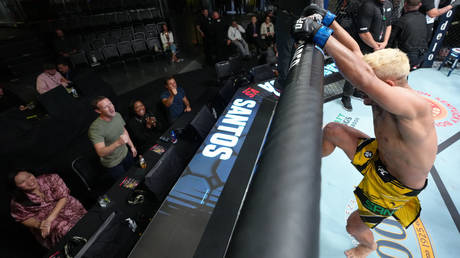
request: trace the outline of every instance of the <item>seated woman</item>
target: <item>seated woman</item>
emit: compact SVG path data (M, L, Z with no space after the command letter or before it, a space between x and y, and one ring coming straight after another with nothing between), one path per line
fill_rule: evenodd
M164 51L170 50L172 54L172 57L171 62L175 62L178 63L184 60L182 59L177 58L176 53L176 46L174 42L174 40L173 33L169 31L167 24L163 24L162 26L163 32L160 33L161 43L162 41Z
M30 228L36 239L45 247L49 249L53 248L59 241L79 220L87 211L77 199L69 195L69 190L61 178L56 174L47 174L36 177L32 174L26 171L17 171L9 174L8 181L13 197L11 201L11 215L17 221Z
M134 100L130 105L130 111L133 115L128 122L128 129L135 145L137 149L140 153L144 152L156 142L157 138L161 135L162 131L162 125L154 115L146 110L145 106L141 100Z

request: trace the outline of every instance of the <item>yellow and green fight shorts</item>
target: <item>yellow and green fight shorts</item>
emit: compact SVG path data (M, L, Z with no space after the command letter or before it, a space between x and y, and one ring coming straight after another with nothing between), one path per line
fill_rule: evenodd
M364 177L354 192L357 201L359 214L363 222L372 229L386 218L392 216L396 219L407 229L419 216L421 209L420 203L417 195L427 186L427 181L422 189L416 190L405 186L389 173L379 158L378 151L378 144L377 140L373 138L361 139L358 143L357 149L352 163Z

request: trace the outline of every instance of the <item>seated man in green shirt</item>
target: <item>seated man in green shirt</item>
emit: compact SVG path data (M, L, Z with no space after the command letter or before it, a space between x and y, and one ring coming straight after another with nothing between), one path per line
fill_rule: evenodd
M103 96L98 96L92 103L92 105L95 110L100 116L90 125L88 133L89 138L94 145L96 152L100 158L102 165L107 168L108 171L114 179L117 179L125 173L133 163L133 157L137 156L137 151L133 144L127 131L125 128L125 122L119 113L115 111L114 105L112 103L109 99ZM126 144L130 147L131 153L128 150Z

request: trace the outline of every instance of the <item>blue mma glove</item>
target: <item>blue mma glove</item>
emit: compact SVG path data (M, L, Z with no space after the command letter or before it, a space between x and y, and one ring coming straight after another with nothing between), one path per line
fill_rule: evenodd
M324 9L315 4L311 4L304 9L301 16L307 17L315 14L319 14L322 17L321 22L323 25L328 27L332 24L336 17L337 16L327 10Z
M294 25L293 30L294 38L297 40L301 40L308 41L312 42L316 44L321 48L323 48L329 38L333 34L333 30L327 27L320 24L313 19L308 17L300 17Z

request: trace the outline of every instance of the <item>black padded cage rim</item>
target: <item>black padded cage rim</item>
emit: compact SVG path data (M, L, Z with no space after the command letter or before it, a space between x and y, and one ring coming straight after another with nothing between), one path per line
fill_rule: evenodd
M321 182L320 169L321 169L323 100L323 80L324 58L323 53L312 45L299 44L297 47L286 82L284 91L280 99L260 161L259 165L245 199L235 230L228 248L226 257L252 257L276 258L319 257L319 214Z

